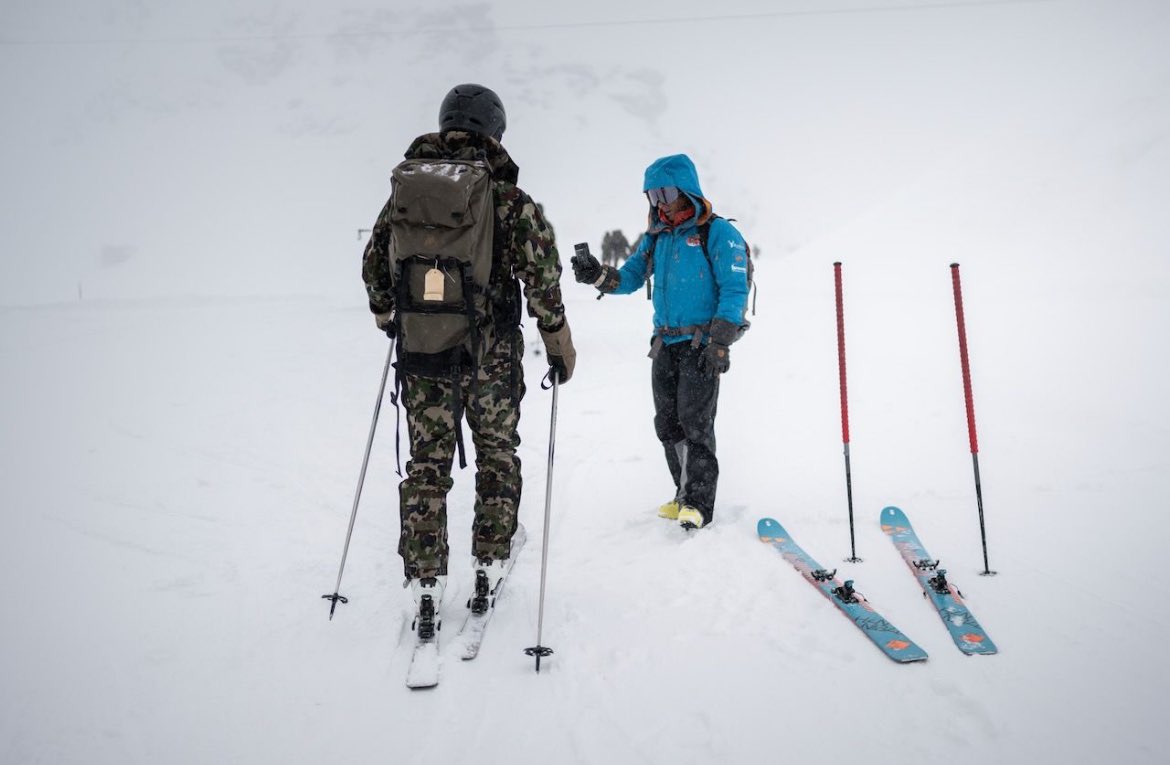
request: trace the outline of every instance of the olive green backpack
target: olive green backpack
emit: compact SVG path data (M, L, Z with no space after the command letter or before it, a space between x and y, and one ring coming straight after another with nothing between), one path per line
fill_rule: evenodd
M455 353L460 345L467 349L474 363L488 343L481 335L486 325L487 298L486 292L492 268L495 211L491 170L484 161L407 159L393 169L390 219L391 235L389 251L390 269L396 292L396 316L400 350L409 353L434 354Z

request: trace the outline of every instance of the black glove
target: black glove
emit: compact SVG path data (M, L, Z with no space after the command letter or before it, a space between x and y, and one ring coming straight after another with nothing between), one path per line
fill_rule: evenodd
M737 340L740 334L740 328L735 324L719 318L714 318L709 325L708 332L709 341L702 354L700 361L702 368L710 375L717 376L728 371L730 366L729 346Z
M717 376L728 371L730 367L730 354L728 346L711 340L704 349L700 358L700 366L708 375Z
M587 247L583 248L578 245L575 255L570 259L576 282L593 285L600 279L603 269L598 260L589 252Z
M395 315L392 310L391 312L381 313L375 314L375 320L378 328L384 331L389 338L394 338L396 334L396 328Z

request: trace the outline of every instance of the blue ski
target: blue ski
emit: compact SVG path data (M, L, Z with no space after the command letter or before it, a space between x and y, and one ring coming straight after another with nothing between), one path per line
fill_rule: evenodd
M757 529L760 540L769 543L813 585L857 625L873 643L894 661L903 663L927 660L927 653L893 625L878 614L864 597L854 589L852 580L842 582L837 579L835 570L827 571L794 542L780 523L771 518L763 518L758 523Z
M939 567L939 561L930 558L918 538L904 512L899 508L891 506L883 509L881 513L881 525L884 532L888 535L919 582L925 594L932 602L959 649L967 654L997 654L996 646L966 606L957 587L946 578L946 570Z

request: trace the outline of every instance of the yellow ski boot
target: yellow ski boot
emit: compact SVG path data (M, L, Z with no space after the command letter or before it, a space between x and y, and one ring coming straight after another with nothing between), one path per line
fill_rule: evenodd
M692 507L683 505L678 512L677 519L679 525L686 529L700 529L705 525L705 521L700 511Z
M658 517L673 520L677 520L679 516L680 508L679 504L676 500L672 500L658 507L657 513Z

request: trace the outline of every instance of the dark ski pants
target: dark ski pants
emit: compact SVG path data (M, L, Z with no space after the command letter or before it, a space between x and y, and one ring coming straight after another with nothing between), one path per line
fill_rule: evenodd
M705 373L700 364L702 348L693 348L688 341L663 346L653 361L652 380L656 433L664 448L667 463L676 487L676 500L700 511L707 523L712 521L719 470L714 429L719 387L719 377Z

